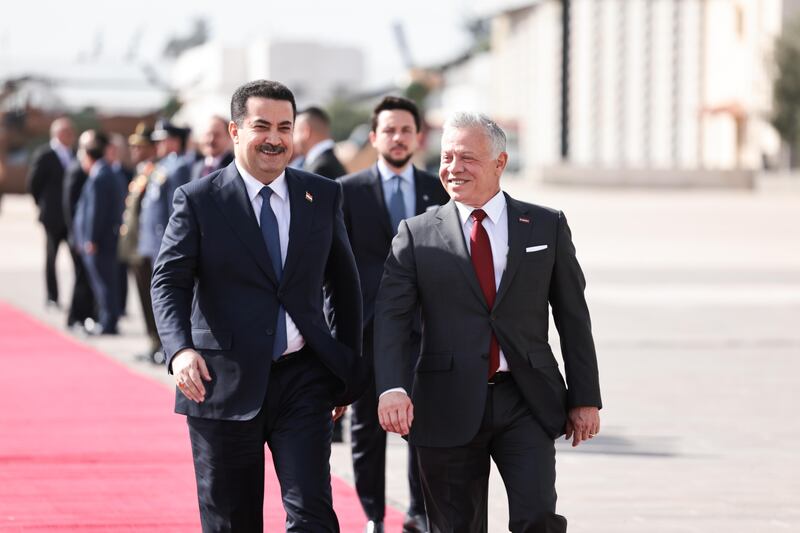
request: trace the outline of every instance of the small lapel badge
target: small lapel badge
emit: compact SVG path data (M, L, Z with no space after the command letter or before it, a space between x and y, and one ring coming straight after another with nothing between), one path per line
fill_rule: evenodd
M423 194L422 199L427 202L429 200L429 196L427 194Z
M309 202L313 202L313 197L310 192L306 191L305 194L305 199Z
M518 220L522 223L528 224L530 223L530 219L529 218L524 216L520 216Z

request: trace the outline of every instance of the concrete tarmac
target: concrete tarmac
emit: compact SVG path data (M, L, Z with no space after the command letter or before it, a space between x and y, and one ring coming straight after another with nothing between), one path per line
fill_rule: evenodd
M800 420L795 410L800 379L800 194L733 191L552 188L504 177L503 187L517 198L562 209L567 215L587 281L587 292L599 358L604 404L601 435L574 450L562 441L557 444L559 512L568 518L571 532L615 533L764 532L800 531L800 461L794 447L800 438ZM4 196L0 212L0 298L63 331L65 313L44 308L44 238L30 197ZM131 282L127 317L120 322L120 337L81 339L135 371L172 387L165 370L135 356L146 347L135 288ZM404 441L393 436L388 447L387 495L390 503L403 510L407 502ZM507 531L507 505L501 481L493 469L490 490L489 531ZM334 444L332 467L335 474L352 481L349 445ZM69 300L72 280L70 258L63 248L58 263L62 306ZM552 345L558 353L557 331L552 331Z

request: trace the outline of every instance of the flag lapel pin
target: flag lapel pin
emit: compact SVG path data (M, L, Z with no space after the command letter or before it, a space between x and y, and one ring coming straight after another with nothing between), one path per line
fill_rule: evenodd
M522 223L528 224L530 223L530 219L529 218L524 216L520 216L518 220Z
M305 199L309 202L313 202L313 197L310 192L306 191L305 194Z

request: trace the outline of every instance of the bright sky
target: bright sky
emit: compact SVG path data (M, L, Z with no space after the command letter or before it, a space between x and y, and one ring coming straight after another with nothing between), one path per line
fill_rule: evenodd
M367 69L367 83L372 86L389 82L403 72L403 65L392 28L394 21L403 23L413 60L422 66L449 59L461 52L470 40L464 26L471 19L480 0L402 0L396 3L377 0L338 0L322 1L300 0L279 2L244 0L240 1L200 0L189 1L141 0L122 2L31 0L16 0L3 4L0 19L0 57L18 62L28 57L74 60L81 54L88 55L101 43L101 58L123 58L137 33L142 34L137 57L144 59L158 58L169 36L188 34L193 17L201 16L209 21L213 39L221 39L225 44L240 45L255 36L310 40L355 46L364 50Z

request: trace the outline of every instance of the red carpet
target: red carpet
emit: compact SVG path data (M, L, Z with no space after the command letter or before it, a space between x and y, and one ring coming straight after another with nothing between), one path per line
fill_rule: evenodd
M188 433L183 418L172 413L173 393L162 385L134 374L118 363L0 302L0 531L69 531L194 532L200 530ZM361 532L365 519L353 488L340 479L333 478L334 501L342 532ZM282 532L284 516L274 472L266 474L265 531ZM387 510L387 531L399 531L403 514L393 509Z

